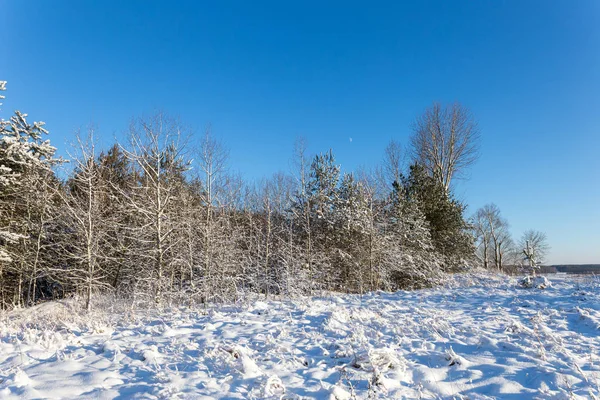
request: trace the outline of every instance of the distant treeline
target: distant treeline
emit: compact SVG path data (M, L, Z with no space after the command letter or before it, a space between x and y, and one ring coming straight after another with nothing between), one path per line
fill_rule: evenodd
M574 265L558 265L542 266L539 272L546 273L557 273L580 274L600 274L600 264L576 264Z

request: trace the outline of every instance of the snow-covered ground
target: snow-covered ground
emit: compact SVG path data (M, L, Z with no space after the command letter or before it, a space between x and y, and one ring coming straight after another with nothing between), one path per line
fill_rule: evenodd
M248 304L207 309L125 312L121 311L95 312L89 317L81 316L70 301L47 303L29 309L0 314L0 398L89 398L242 399L461 398L465 399L600 398L600 281L589 278L551 278L552 285L545 289L519 289L516 279L496 277L456 277L448 287L414 292L376 293L363 296L333 295L289 301L253 301Z

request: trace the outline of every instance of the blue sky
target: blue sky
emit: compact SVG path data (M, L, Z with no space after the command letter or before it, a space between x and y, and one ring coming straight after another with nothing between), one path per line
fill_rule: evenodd
M123 135L132 117L162 110L177 116L200 134L209 123L214 134L230 148L232 167L251 180L288 168L295 136L306 136L311 153L332 149L345 170L377 165L390 138L407 144L412 120L434 101L463 103L475 114L482 132L481 157L470 172L470 178L456 185L456 194L469 204L469 213L488 202L495 202L511 224L516 238L529 227L546 232L552 247L550 263L600 263L600 1L548 1L278 2L223 1L207 2L105 1L101 2L0 0L0 79L8 82L2 117L19 108L34 119L47 121L51 141L63 151L77 129L95 123L105 143Z

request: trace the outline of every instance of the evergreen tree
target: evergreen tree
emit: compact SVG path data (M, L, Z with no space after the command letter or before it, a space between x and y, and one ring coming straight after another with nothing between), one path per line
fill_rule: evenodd
M104 256L103 260L106 279L114 291L118 293L131 289L135 281L136 263L133 249L136 242L134 227L140 222L136 220L136 214L130 213L129 201L132 197L138 178L132 165L118 144L114 144L105 152L101 152L97 162L100 175L100 181L104 188L101 199L102 219L105 223L106 234L101 239L101 245Z
M409 175L402 180L407 200L415 202L423 214L430 227L431 238L436 251L444 258L444 270L453 271L461 268L470 263L474 253L473 239L469 232L469 227L463 216L465 206L454 198L439 181L428 175L425 169L420 164L413 164L410 168Z
M57 184L52 169L60 160L54 159L55 148L43 136L48 134L42 122L27 123L27 114L17 111L9 120L0 119L0 280L2 303L21 304L24 296L26 304L33 302L36 296L38 279L42 277L44 252L41 250L47 241L46 232L51 220L55 214L52 209L53 205L53 194Z
M343 290L362 292L366 278L365 274L368 263L369 251L370 210L366 192L361 182L357 181L352 174L344 174L340 184L335 206L334 244L335 252L335 269L339 276L339 281Z
M335 158L331 150L326 153L316 155L311 164L307 186L307 200L310 235L313 246L312 266L310 272L311 280L331 284L335 279L336 274L332 270L331 262L334 219L334 212L337 201L340 166L335 164Z
M392 288L400 288L405 289L432 286L440 280L440 260L432 238L430 225L417 200L408 196L407 190L396 180L392 185L393 189L389 201L386 230L388 234L388 246L386 250L387 271L389 280Z
M316 224L323 231L333 223L333 211L337 200L340 171L340 166L335 164L335 159L331 150L329 152L315 156L311 166L308 184L308 196L310 200L311 208L311 215Z

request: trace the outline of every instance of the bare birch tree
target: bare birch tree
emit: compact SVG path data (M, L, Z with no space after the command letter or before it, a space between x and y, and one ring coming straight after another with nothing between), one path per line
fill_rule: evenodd
M398 142L394 140L391 140L385 149L383 167L384 175L387 186L391 188L394 182L401 183L402 175L405 165L405 156L403 152L402 145Z
M291 208L294 231L294 241L301 244L302 250L302 262L305 273L307 277L307 292L312 293L314 284L313 279L314 272L313 269L314 254L313 237L313 228L311 224L311 200L308 194L308 183L310 163L308 159L306 139L299 137L294 144L294 174L296 181L296 187Z
M141 119L133 123L130 128L130 147L122 150L137 170L138 181L131 193L129 204L132 213L136 215L140 224L136 228L135 237L138 242L138 260L146 260L152 267L151 272L141 278L152 287L155 301L160 304L165 289L172 283L171 274L175 259L172 250L182 238L180 232L181 225L177 217L178 193L184 180L184 175L190 164L185 152L187 138L178 122L159 113L148 119Z
M435 103L414 121L411 139L412 150L415 161L423 165L429 175L433 177L441 183L448 192L453 179L462 176L466 169L478 159L479 141L480 133L476 122L470 111L459 103L455 103L444 107L438 103Z
M513 241L509 229L510 227L508 221L502 217L499 207L492 203L486 205L479 209L471 219L471 223L473 227L479 251L478 255L486 269L489 267L490 260L493 261L495 268L499 270L503 269L507 254L513 249Z
M105 272L103 268L103 248L102 243L107 230L102 209L108 205L103 200L107 193L106 182L103 181L101 167L97 159L94 129L90 127L87 137L83 138L78 133L75 153L71 155L71 161L74 165L73 176L68 180L66 191L62 193L63 202L64 218L69 224L71 233L65 236L69 243L64 243L62 247L68 255L71 266L68 272L71 281L84 293L85 305L86 310L90 311L93 292L109 286L105 279Z
M226 202L227 168L228 152L221 143L212 136L210 129L207 129L199 146L197 165L199 170L199 178L202 183L201 197L204 208L204 214L203 223L204 231L202 236L203 240L203 258L202 267L203 291L206 301L215 297L218 285L224 279L224 269L217 267L219 248L222 243L217 239L224 239L224 230L226 226L220 221L224 216L218 211L223 211Z

